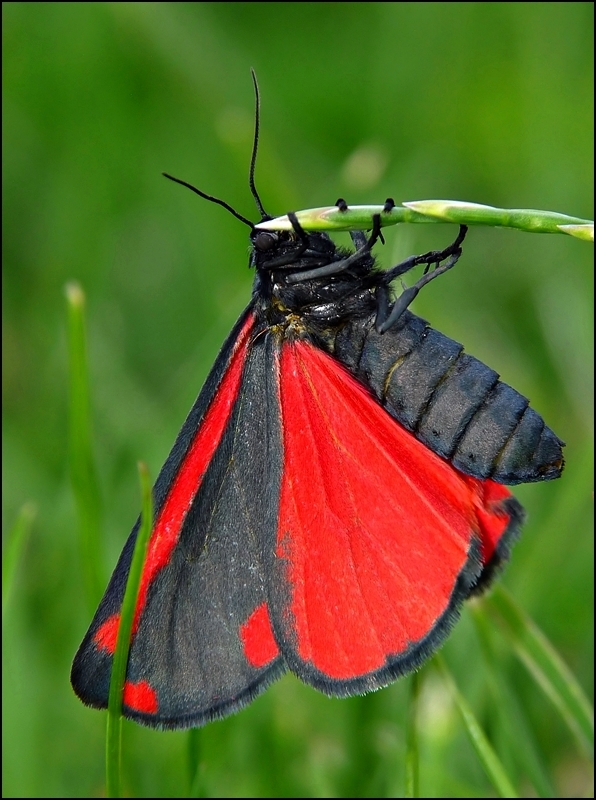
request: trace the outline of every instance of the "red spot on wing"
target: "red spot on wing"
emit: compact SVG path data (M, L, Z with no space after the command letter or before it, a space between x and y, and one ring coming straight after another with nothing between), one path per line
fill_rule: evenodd
M273 635L267 604L262 602L240 628L240 637L243 644L245 656L250 664L256 668L264 667L279 656L279 651Z
M133 710L153 714L158 711L158 704L156 692L147 681L140 681L136 683L125 681L123 692L123 703ZM94 637L94 641L98 648L104 650L113 655L115 651L121 615L117 613L109 617L100 627Z
M140 712L151 714L157 713L158 709L158 702L155 690L145 681L140 681L137 683L126 681L124 685L123 699L123 703L131 709Z
M116 613L109 617L99 628L93 637L93 641L100 650L104 650L112 656L115 651L120 621L120 613Z
M149 587L159 572L166 566L177 543L183 523L201 483L202 479L224 431L237 397L255 316L250 315L238 336L230 363L172 484L155 523L149 543L138 598L133 627L133 636L136 631L146 600Z
M337 361L306 342L285 343L281 353L280 384L284 439L284 458L276 556L285 560L289 592L289 639L294 641L299 657L333 679L348 679L382 668L389 655L397 655L428 634L448 606L457 578L468 559L472 538L487 526L486 540L494 538L489 508L485 507L478 487L433 453L397 423ZM479 508L488 515L488 520L479 520Z

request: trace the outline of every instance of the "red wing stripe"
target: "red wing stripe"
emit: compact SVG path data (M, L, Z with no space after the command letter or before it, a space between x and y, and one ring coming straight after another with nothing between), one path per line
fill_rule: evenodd
M133 634L136 630L146 601L148 589L161 569L166 566L176 545L187 513L200 486L203 476L218 445L231 413L238 393L255 315L250 314L238 336L228 368L174 480L156 521L150 539L136 607Z
M472 537L479 532L477 488L392 420L364 388L331 357L303 341L282 347L280 377L284 440L284 462L280 506L277 555L286 561L291 625L287 639L296 641L297 656L331 678L349 679L383 667L389 656L399 654L428 634L447 607L458 576L467 561Z

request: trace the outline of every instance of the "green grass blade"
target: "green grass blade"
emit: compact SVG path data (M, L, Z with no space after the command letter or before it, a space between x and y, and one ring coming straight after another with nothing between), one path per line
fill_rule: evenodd
M189 792L188 796L191 798L198 798L202 796L201 750L201 742L202 730L198 728L192 728L188 733L187 745L188 749L189 783Z
M389 211L385 211L382 205L354 205L344 211L340 211L337 206L325 207L297 211L296 216L303 229L310 231L332 231L366 230L372 227L373 215L379 214L381 218L381 226L385 227L401 223L437 223L436 219L402 206L396 206ZM255 227L260 230L293 230L289 217L285 215L274 219L258 223Z
M527 232L546 233L564 233L593 241L593 222L555 212L532 209L504 209L470 202L450 200L428 200L402 203L408 208L441 221L469 225L481 225L513 228Z
M406 726L405 784L405 798L420 798L419 773L419 750L417 716L422 679L419 672L413 672L410 681L410 695L408 704Z
M556 797L556 791L545 768L543 759L530 724L524 711L509 682L504 680L502 671L495 668L497 657L493 643L494 623L489 619L484 607L484 599L469 603L468 607L471 612L479 639L485 663L486 678L494 709L503 725L510 752L532 783L539 797Z
M527 232L567 234L583 240L594 241L594 225L592 221L554 212L532 209L504 209L470 202L451 200L426 200L405 202L386 211L382 205L357 205L341 210L336 206L307 209L296 212L296 217L302 228L308 231L334 231L367 230L373 226L373 216L379 215L381 227L407 223L449 223L513 228ZM289 216L285 215L258 223L255 228L262 230L293 230Z
M100 533L101 502L92 444L90 395L85 314L85 294L78 283L70 283L65 286L68 314L69 374L70 405L69 448L70 474L79 518L80 544L88 605L91 612L95 610L101 596L102 587Z
M594 242L594 223L584 223L582 224L563 224L558 226L562 232L585 241Z
M502 763L485 735L470 706L458 689L441 655L437 654L434 659L458 709L471 742L488 776L500 797L515 798L519 797Z
M12 528L8 534L2 560L2 616L3 620L13 588L18 568L22 558L36 513L36 506L29 502L23 505Z
M142 509L141 522L134 549L122 607L116 647L113 659L109 693L106 741L106 784L108 797L121 797L121 741L122 719L121 715L123 692L126 675L130 642L139 587L148 544L152 528L153 515L151 486L147 469L143 463L138 463L142 497Z
M594 743L594 726L593 709L576 679L543 633L522 609L517 604L503 586L498 585L485 601L490 610L502 624L509 636L516 652L528 670L558 710L586 753L592 758Z

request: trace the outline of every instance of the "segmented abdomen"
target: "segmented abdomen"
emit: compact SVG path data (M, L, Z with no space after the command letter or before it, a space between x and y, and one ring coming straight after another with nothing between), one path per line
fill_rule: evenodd
M374 327L374 317L347 322L336 335L333 353L356 377L369 387L389 413L431 449L465 473L481 479L489 478L507 484L553 479L559 476L563 467L562 442L545 424L542 418L530 407L527 399L499 379L498 374L477 359L463 352L463 346L429 326L425 320L406 311L395 326L383 334L378 334Z

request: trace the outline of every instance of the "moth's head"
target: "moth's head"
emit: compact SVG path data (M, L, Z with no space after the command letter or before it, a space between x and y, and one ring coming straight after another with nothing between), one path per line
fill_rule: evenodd
M257 269L266 271L290 269L294 270L299 269L311 268L324 265L336 259L337 249L335 244L327 234L319 232L303 233L299 235L294 231L264 231L254 227L250 235L252 247L250 265Z

